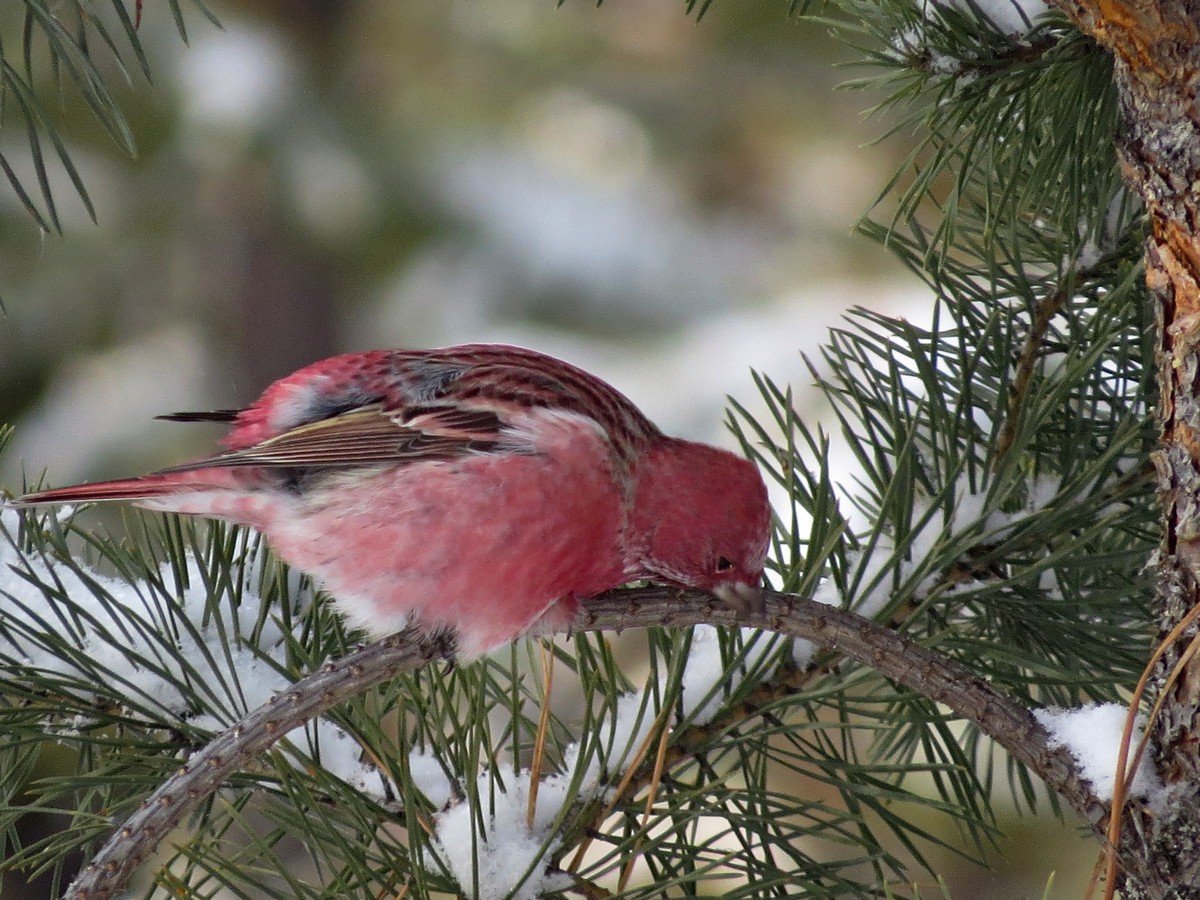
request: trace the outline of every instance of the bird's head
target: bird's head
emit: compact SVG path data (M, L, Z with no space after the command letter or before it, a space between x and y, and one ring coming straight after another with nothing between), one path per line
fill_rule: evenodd
M745 459L708 445L667 438L646 454L636 467L633 509L630 519L630 561L640 576L675 585L712 591L726 596L760 586L769 540L771 514L765 485L756 467Z

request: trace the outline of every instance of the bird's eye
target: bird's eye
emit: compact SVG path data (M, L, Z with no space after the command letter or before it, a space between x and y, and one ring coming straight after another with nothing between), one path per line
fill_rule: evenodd
M731 569L733 565L729 559L723 556L718 556L716 563L716 571L721 572L727 571Z

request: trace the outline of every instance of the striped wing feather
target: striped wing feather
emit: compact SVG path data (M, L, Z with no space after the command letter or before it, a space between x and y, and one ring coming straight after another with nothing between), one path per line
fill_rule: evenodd
M521 442L507 433L506 414L521 410L561 409L594 419L610 436L616 456L626 462L661 434L621 393L580 369L534 351L498 345L465 345L433 351L371 351L323 360L271 385L254 405L236 414L234 431L224 440L230 451L163 471L167 473L214 467L327 467L388 464L454 457L468 452L495 450L521 451ZM313 399L305 414L278 430L271 424L279 405L292 402L312 382L326 385L326 393ZM234 411L176 414L170 418L187 421L224 418Z
M259 466L276 467L327 467L390 464L456 456L472 451L485 451L496 447L503 424L495 413L450 407L417 409L400 412L386 409L379 403L301 425L247 448L218 455L160 471L166 473L217 467Z

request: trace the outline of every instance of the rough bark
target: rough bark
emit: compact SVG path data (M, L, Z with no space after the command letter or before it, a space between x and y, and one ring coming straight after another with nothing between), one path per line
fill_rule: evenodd
M1165 635L1200 599L1200 343L1200 52L1200 3L1195 0L1055 0L1077 25L1113 54L1115 79L1122 116L1117 148L1126 181L1144 200L1151 228L1145 246L1146 279L1157 322L1157 360L1160 389L1161 446L1156 457L1164 527L1158 562L1158 593L1161 633ZM1151 732L1159 770L1179 803L1155 818L1141 811L1128 814L1125 825L1137 834L1148 878L1138 879L1125 872L1123 890L1125 897L1200 897L1200 662L1193 661L1173 687ZM1161 694L1168 675L1197 631L1192 628L1162 657L1152 683Z

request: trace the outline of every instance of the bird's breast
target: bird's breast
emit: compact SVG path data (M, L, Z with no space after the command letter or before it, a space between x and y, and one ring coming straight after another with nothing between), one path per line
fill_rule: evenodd
M520 452L490 452L364 471L347 470L322 480L304 495L302 514L274 525L267 535L282 557L322 579L332 594L354 600L342 603L351 620L380 632L391 630L397 621L414 614L426 622L458 628L466 645L483 650L521 634L552 605L563 598L591 595L623 583L625 565L622 551L623 493L614 476L608 446L598 428L556 416L545 416L524 428L525 445Z

